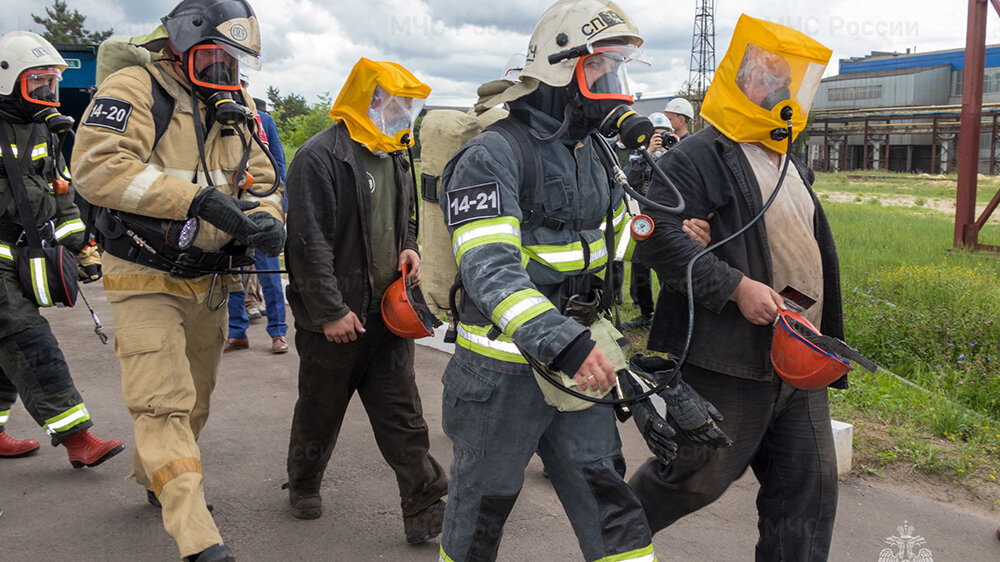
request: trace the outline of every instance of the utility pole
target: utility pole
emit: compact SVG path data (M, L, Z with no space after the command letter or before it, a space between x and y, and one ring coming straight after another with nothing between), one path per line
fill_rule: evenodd
M695 15L689 81L689 86L693 93L693 99L688 100L693 103L698 111L711 81L716 67L715 56L715 39L714 16L715 0L696 0L696 11Z

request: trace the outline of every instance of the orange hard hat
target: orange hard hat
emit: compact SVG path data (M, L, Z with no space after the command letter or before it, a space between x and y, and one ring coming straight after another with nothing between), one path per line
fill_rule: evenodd
M408 265L404 263L402 267L402 276L391 284L384 294L381 301L381 310L384 323L395 334L403 338L416 339L435 335L432 329L442 323L430 311L424 299L419 287L409 285L406 280L408 272Z
M800 389L811 390L823 388L834 382L853 369L850 363L838 356L822 349L802 336L821 334L803 315L791 310L780 310L773 336L771 350L771 360L775 370L784 381L792 386Z

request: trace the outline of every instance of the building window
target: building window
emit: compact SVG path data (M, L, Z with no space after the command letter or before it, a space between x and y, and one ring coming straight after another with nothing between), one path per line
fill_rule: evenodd
M963 96L963 86L964 70L958 70L953 73L954 79L953 96Z
M851 101L880 98L882 93L882 84L875 85L859 86L839 88L831 88L828 92L828 101L832 102L841 101Z
M1000 94L1000 68L995 67L985 69L983 81L983 94ZM954 77L953 82L953 96L962 96L964 83L964 70L958 70L953 73Z

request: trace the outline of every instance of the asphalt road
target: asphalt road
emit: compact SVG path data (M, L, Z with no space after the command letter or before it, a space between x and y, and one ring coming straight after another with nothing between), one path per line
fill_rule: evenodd
M361 403L352 404L323 485L325 515L317 521L299 521L287 514L287 495L281 488L291 415L296 395L297 354L272 355L263 322L256 322L250 329L251 348L225 355L214 397L212 415L201 439L207 493L223 536L241 561L315 560L320 561L436 561L439 545L434 541L414 548L405 544L394 476L379 455ZM94 433L103 438L121 438L127 451L95 469L72 470L64 451L44 444L40 452L28 458L0 460L0 561L118 561L177 560L176 546L161 526L158 510L146 503L144 489L127 480L132 444L131 419L122 403L118 362L111 347L99 344L89 317L82 303L76 308L46 311L95 422ZM905 520L936 561L1000 561L1000 544L995 533L1000 515L982 510L969 510L924 498L916 491L849 478L842 479L831 561L876 560ZM655 536L656 555L666 561L750 561L756 539L755 482L748 474L712 505ZM507 524L500 554L500 560L580 561L574 534L536 458L528 468L524 489ZM440 428L441 377L448 354L419 346L416 358L418 377L435 456L446 466L452 458L450 442ZM632 468L649 456L632 423L620 426L626 458ZM45 439L18 402L7 428L12 436ZM111 312L100 288L87 284L84 288L111 335L114 330Z

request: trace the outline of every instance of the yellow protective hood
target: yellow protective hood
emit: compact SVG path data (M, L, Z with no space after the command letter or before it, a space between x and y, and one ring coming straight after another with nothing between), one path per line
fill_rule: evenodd
M737 23L729 49L717 69L702 106L700 115L734 142L758 142L777 152L785 154L788 140L773 140L770 134L775 129L784 129L788 122L779 116L784 106L792 108L793 140L805 127L813 99L832 51L808 36L790 27L750 17L744 14Z
M397 63L376 61L361 58L353 68L329 113L332 118L342 121L347 127L352 139L363 145L370 151L394 152L414 145L413 135L410 129L401 130L392 137L386 135L370 120L368 112L377 86L392 96L407 98L424 99L429 95L431 88L419 80L405 68ZM405 145L401 142L404 136L409 136L409 144Z

